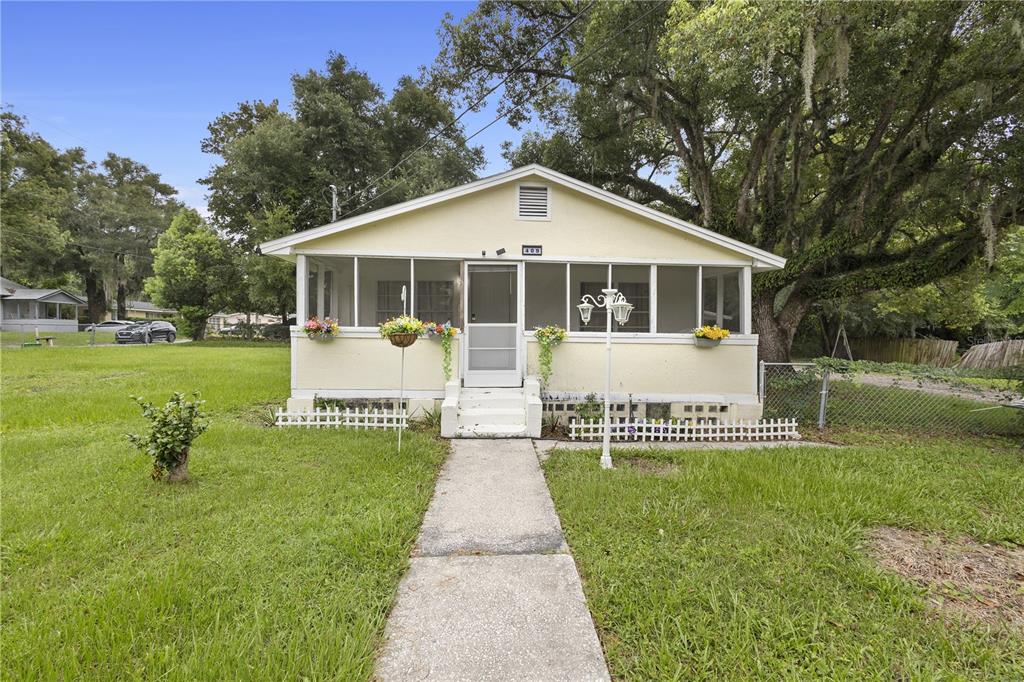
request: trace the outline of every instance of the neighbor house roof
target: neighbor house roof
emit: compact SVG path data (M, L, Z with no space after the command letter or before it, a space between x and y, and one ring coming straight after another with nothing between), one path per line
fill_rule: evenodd
M35 289L25 287L5 278L0 277L0 298L7 300L25 300L48 301L59 298L66 297L72 301L61 300L61 303L67 302L79 305L86 305L86 301L80 297L60 289Z
M147 301L137 300L129 300L126 304L126 309L155 312L177 312L175 308L159 307L152 303Z
M554 184L572 189L667 226L751 257L763 267L774 269L784 267L786 262L785 258L664 213L540 165L532 164L474 181L460 186L324 225L268 241L259 246L263 254L283 256L289 255L292 248L305 242L341 232L432 205L530 176L538 176Z

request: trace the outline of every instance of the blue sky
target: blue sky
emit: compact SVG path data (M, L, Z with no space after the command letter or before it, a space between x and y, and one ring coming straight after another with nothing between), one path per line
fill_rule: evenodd
M258 99L291 102L290 74L323 66L330 50L340 52L389 92L402 74L412 74L433 60L439 47L436 32L446 11L459 18L473 9L473 3L342 2L328 3L26 3L0 2L0 99L29 120L29 126L57 147L82 146L95 161L112 151L143 162L180 190L180 199L197 208L204 208L203 189L197 182L217 159L199 151L208 123L220 113L234 109L239 101ZM488 164L484 174L504 169L499 144L520 134L499 122L472 141L485 147ZM494 115L492 109L463 118L470 134L490 121Z

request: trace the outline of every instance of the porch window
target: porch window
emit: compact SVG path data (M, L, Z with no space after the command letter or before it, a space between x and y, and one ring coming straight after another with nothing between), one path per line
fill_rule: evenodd
M449 321L455 326L462 327L461 303L462 299L461 278L461 262L452 260L438 260L416 259L414 263L415 291L415 315L422 320L442 324Z
M690 333L697 325L697 304L698 268L683 266L666 266L658 265L657 270L657 316L656 331L660 333Z
M525 328L529 330L548 325L566 326L567 298L566 281L567 265L563 263L550 263L528 262L525 265Z
M58 313L59 309L59 305L56 303L45 303L45 319L59 319Z
M407 259L359 258L359 327L374 327L386 320L409 311L409 301L404 306L401 298L402 286L407 287L407 294L411 296L411 261Z
M626 324L620 325L613 320L613 331L640 333L650 332L650 266L624 265L613 265L612 270L612 286L617 289L634 307Z
M704 267L703 271L702 286L702 324L714 324L734 332L741 332L741 303L740 284L741 270L736 268L718 268Z
M66 320L77 320L77 306L65 304L60 307L60 318Z

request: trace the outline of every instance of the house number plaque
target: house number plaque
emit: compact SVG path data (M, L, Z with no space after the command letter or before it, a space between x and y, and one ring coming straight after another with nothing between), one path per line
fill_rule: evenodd
M542 245L522 245L522 256L542 256Z

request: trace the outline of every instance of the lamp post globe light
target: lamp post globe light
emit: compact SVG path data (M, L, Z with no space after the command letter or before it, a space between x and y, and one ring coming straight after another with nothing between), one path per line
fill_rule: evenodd
M634 306L627 301L623 295L614 288L606 288L595 298L589 295L585 295L581 298L581 302L577 307L583 324L588 324L595 308L604 308L606 312L606 376L604 396L604 427L602 453L600 463L602 468L612 468L612 461L610 453L610 434L611 430L610 415L611 363L611 324L612 316L621 325L626 323Z

